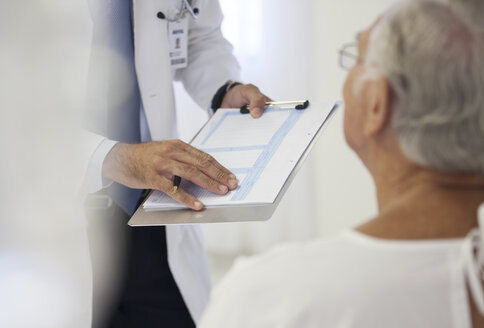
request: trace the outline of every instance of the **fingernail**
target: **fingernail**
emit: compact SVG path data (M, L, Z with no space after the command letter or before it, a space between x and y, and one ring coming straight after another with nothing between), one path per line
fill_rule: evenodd
M239 182L235 179L229 179L229 181L228 182L230 187L232 188L236 188L238 183Z
M235 175L234 174L230 174L229 176L229 180L230 179L236 180L237 179Z
M224 185L219 185L219 187L218 187L220 191L224 193L228 192L228 187Z
M199 210L203 208L203 204L202 203L197 201L197 202L194 203L194 205L195 209Z
M260 116L262 113L261 109L257 107L254 107L253 110L252 110L255 116Z

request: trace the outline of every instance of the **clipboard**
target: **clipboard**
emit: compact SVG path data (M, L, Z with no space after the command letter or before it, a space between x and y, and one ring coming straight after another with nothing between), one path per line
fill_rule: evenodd
M325 119L302 154L280 190L274 202L268 204L238 205L231 205L205 208L201 211L196 211L189 209L160 210L144 208L142 203L127 224L133 227L200 224L213 223L248 222L263 221L270 219L296 175L301 168L305 160L340 105L340 102L335 102Z

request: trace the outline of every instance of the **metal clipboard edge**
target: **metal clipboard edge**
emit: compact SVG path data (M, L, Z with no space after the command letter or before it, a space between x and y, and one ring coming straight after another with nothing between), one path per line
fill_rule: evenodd
M301 168L311 150L334 115L341 102L336 102L323 123L318 130L289 175L274 202L270 204L252 205L236 205L206 208L201 211L194 211L190 209L164 210L145 210L141 204L127 224L133 227L175 225L183 225L213 223L248 222L265 221L271 218L276 209L290 185ZM198 132L192 140L198 135Z

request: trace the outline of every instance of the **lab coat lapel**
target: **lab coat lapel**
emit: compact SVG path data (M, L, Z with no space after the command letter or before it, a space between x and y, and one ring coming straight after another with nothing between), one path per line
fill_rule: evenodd
M146 116L152 140L164 140L173 138L176 130L176 117L172 82L173 74L170 66L168 54L168 35L167 33L168 23L166 19L161 19L156 16L158 12L167 12L170 5L170 1L149 0L133 0L135 55L135 63L137 75L142 101Z

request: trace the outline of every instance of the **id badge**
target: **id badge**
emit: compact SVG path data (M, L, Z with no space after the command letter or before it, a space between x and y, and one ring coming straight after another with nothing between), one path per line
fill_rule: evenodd
M169 57L172 69L178 69L186 67L188 58L187 59L188 27L188 19L184 18L174 22L169 22L168 25Z

